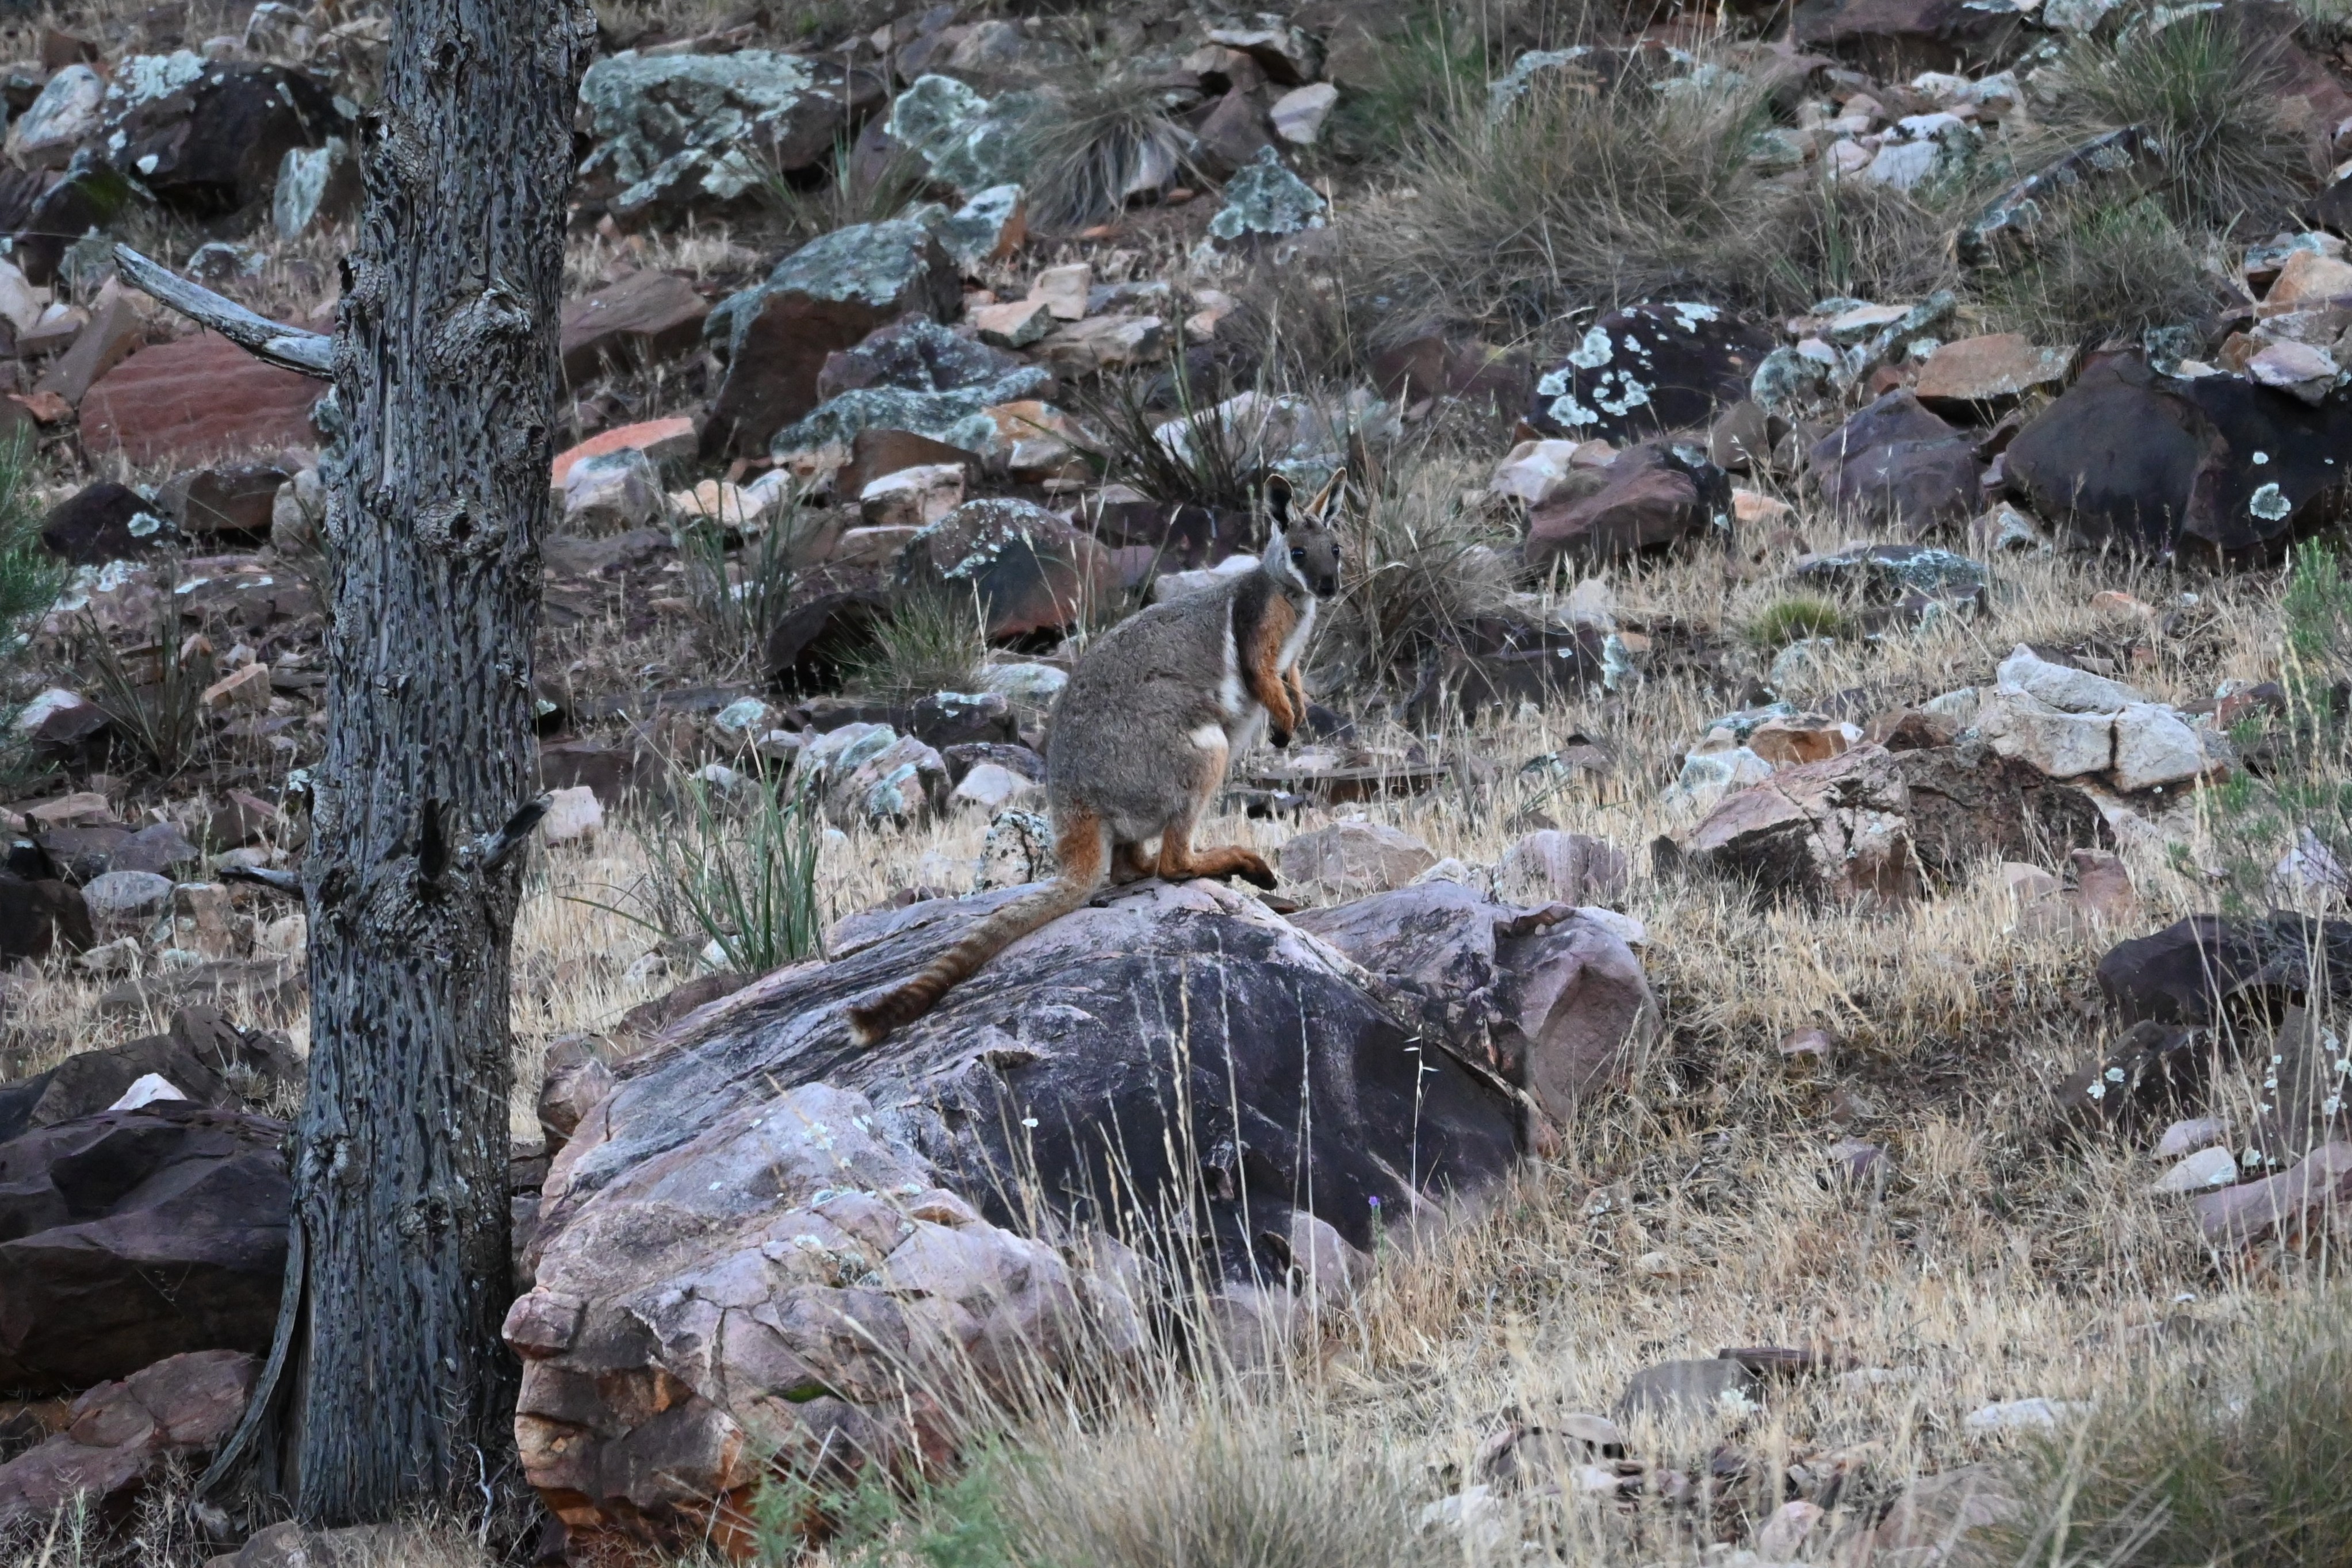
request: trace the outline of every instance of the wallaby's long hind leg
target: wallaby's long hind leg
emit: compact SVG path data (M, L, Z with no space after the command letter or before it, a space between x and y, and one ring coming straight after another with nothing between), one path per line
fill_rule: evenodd
M1160 879L1173 883L1198 877L1223 878L1239 875L1259 886L1272 890L1277 883L1273 872L1255 852L1237 845L1197 850L1190 843L1193 827L1224 779L1224 748L1221 743L1213 750L1202 746L1203 781L1197 792L1164 827L1157 867Z
M1114 846L1109 876L1110 883L1115 885L1122 885L1151 876L1156 873L1156 860L1139 842L1121 841Z

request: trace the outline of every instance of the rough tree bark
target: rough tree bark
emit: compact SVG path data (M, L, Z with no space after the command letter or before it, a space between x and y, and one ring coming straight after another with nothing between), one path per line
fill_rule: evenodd
M407 1501L481 1489L511 1448L515 1369L499 1333L509 1299L509 957L518 883L510 852L532 823L531 654L551 438L560 388L557 329L574 103L595 25L583 0L395 0L383 96L361 132L365 202L331 351L340 428L325 465L331 583L326 755L311 778L311 846L304 867L313 1042L295 1166L295 1221L284 1312L262 1391L212 1478L244 1469L303 1519L330 1524L381 1518ZM182 287L173 303L278 362L316 371L320 343L250 317L238 320Z

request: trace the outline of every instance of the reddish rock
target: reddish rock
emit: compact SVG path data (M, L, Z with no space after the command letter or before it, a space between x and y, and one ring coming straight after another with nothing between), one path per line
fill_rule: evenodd
M33 395L52 394L77 407L86 399L94 385L141 347L146 340L146 325L120 294L100 306L95 316L35 385Z
M1947 413L1972 405L2012 402L2027 391L2062 382L2071 366L2073 352L2063 348L2041 348L2020 333L1985 335L1944 343L1927 358L1912 390L1924 405Z
M81 435L85 450L94 457L120 453L134 465L161 465L174 461L202 461L235 454L318 447L322 440L310 413L326 388L321 382L264 363L216 334L206 333L142 350L98 380L82 404Z
M573 465L584 459L633 449L642 451L656 463L691 455L698 436L693 421L685 415L614 427L588 439L556 455L551 469L551 487L561 491Z
M580 300L566 304L562 312L561 351L565 376L575 385L593 378L608 361L633 367L658 363L690 352L698 342L709 305L686 279L667 272L647 271L632 274Z
M281 1147L284 1124L181 1101L100 1114L36 1130L0 1146L0 1387L39 1393L81 1387L188 1350L226 1348L258 1352L268 1345L281 1289L290 1190Z
M212 1350L175 1354L121 1380L100 1384L81 1395L69 1410L66 1427L0 1468L0 1529L21 1521L42 1521L79 1498L101 1516L113 1512L161 1469L168 1456L212 1449L233 1430L251 1391L259 1363L254 1355L237 1351Z
M2195 1199L2200 1229L2210 1246L2247 1248L2275 1237L2294 1246L2316 1238L2315 1232L2352 1205L2352 1144L2330 1142L2314 1150L2294 1167L2275 1176L2211 1193Z
M1624 452L1603 471L1603 487L1595 494L1543 505L1530 512L1524 552L1529 567L1547 570L1561 560L1586 562L1621 559L1705 534L1714 522L1730 527L1731 505L1728 477L1710 464L1687 462L1660 444Z

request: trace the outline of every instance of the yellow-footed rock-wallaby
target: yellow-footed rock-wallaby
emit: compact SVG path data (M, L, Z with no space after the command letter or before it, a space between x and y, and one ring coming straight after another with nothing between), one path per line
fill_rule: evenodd
M1276 876L1257 852L1243 847L1194 848L1192 833L1223 784L1230 758L1255 744L1262 725L1280 747L1307 722L1307 698L1297 668L1322 603L1339 590L1340 545L1328 517L1345 474L1294 511L1288 486L1276 476L1265 486L1273 528L1257 570L1139 612L1101 637L1080 658L1053 712L1046 751L1046 790L1059 869L1056 880L995 910L918 976L854 1003L848 1013L856 1039L870 1044L929 1012L946 993L1013 942L1082 905L1108 882L1241 876L1265 888L1276 886Z

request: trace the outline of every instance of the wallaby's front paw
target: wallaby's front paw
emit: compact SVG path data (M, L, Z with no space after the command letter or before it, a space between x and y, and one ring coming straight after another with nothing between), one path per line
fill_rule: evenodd
M1240 863L1237 869L1240 875L1252 883L1265 890L1273 891L1278 884L1276 874L1261 857L1252 854Z
M1293 737L1291 729L1278 727L1270 728L1268 738L1276 749L1286 749L1291 743Z

